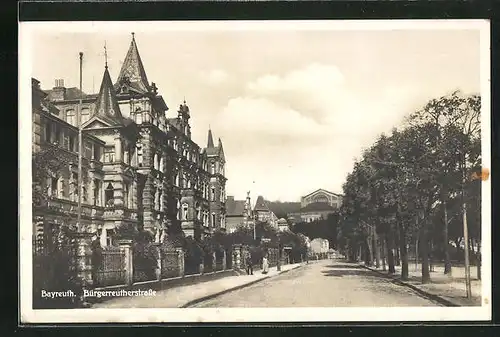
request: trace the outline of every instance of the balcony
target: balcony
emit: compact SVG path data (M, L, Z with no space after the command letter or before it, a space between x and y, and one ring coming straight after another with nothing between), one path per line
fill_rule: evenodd
M56 213L67 214L77 216L78 208L78 203L69 200L57 198L50 198L47 202L47 209ZM81 213L82 216L87 217L98 218L102 217L104 213L103 208L99 206L86 204L82 202Z
M105 207L104 212L104 218L115 218L124 219L137 220L137 210L127 208L123 206L113 205L109 205Z

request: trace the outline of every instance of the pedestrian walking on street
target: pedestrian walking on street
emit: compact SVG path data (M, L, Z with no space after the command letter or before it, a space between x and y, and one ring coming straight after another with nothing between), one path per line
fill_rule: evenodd
M252 256L250 251L247 251L245 258L246 265L246 269L247 275L253 275L253 265Z
M267 257L267 255L264 255L262 262L262 272L263 274L267 274L269 269L269 265Z

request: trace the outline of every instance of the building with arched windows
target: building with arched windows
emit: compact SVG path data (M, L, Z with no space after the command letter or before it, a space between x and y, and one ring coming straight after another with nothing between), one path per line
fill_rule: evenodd
M289 213L288 216L289 220L295 223L304 222L311 222L328 218L329 215L337 212L341 205L342 201L342 195L338 194L323 189L319 189L305 196L301 197L301 209L297 212Z
M123 226L150 232L153 237L165 237L164 233L184 233L197 239L203 239L217 229L225 229L225 167L226 163L221 138L215 147L211 130L208 131L208 140L206 146L201 146L192 140L190 123L191 113L185 100L173 115L154 83L149 81L133 34L130 45L116 80L114 83L106 63L99 93L87 94L76 88L65 88L63 79L57 79L54 88L42 91L37 80L33 79L33 94L37 101L33 106L34 134L33 139L34 151L39 151L44 144L57 138L62 151L77 151L78 116L81 116L83 135L84 175L83 192L90 197L81 201L86 205L98 200L92 217L84 218L101 237L101 243L109 243L116 229ZM75 171L73 165L62 181L56 177L42 188L66 191L61 203L73 203L78 191L74 192ZM70 213L77 211L71 204ZM40 210L39 215L44 216L44 210Z

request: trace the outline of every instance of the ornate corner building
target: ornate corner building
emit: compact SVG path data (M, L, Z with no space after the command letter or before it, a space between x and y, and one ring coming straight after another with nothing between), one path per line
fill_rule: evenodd
M75 221L78 192L75 184L78 178L77 162L78 152L78 111L81 117L83 142L82 185L82 223L101 236L101 245L110 244L117 228L149 231L159 241L168 234L182 232L201 241L217 229L225 230L225 158L221 139L215 147L211 130L209 129L207 147L201 147L191 139L190 110L184 100L173 117L169 117L169 108L154 83L149 82L133 35L132 40L116 82L112 82L106 63L99 94L86 94L75 88L65 88L62 80L56 80L56 86L51 90L41 90L38 80L32 79L33 101L33 151L40 151L57 141L58 152L63 152L70 158L68 167L46 178L42 187L49 192L49 203L35 208L37 218L47 222Z

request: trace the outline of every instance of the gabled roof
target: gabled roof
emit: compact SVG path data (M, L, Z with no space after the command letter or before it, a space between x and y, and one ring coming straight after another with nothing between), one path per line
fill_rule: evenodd
M181 130L182 128L180 124L180 120L176 117L174 118L167 118L167 122L172 126L178 130Z
M256 201L256 205L255 203L254 210L257 211L270 211L269 207L268 207L267 203L264 199L263 196L258 196L257 200Z
M319 193L317 192L322 192L330 195L334 195L340 197L341 197L341 195L336 193L331 192L324 189L320 189L322 188L318 189L302 197L304 197L305 198L314 194Z
M97 97L95 111L95 116L97 116L104 121L113 126L116 125L124 125L124 119L121 113L114 88L111 79L107 66L106 65L99 93Z
M226 216L243 216L245 211L245 200L235 200L231 198L228 198L225 203L226 209Z
M127 80L131 83L129 85L133 88L139 90L144 93L149 92L150 88L149 84L143 64L140 56L138 50L134 35L132 35L132 40L119 74L117 81L118 86L123 80Z

